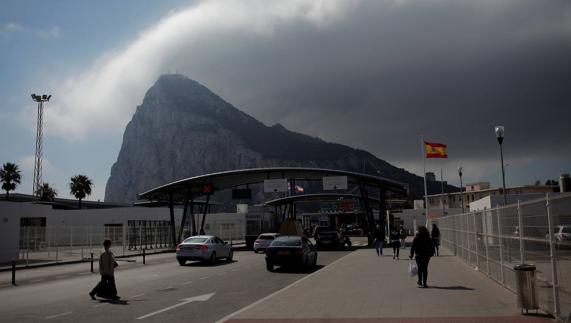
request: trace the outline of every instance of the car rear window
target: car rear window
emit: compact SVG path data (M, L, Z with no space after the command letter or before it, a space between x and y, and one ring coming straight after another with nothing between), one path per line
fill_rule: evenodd
M275 238L274 236L268 235L263 235L259 237L259 239L264 240L274 240Z
M197 237L191 237L184 240L184 243L203 243L207 241L208 239L209 238Z
M301 239L297 238L280 238L275 240L274 240L271 245L272 246L301 246Z

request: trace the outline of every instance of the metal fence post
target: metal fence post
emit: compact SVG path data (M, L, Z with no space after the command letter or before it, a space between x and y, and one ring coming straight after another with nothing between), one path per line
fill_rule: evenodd
M470 238L470 234L469 221L468 214L462 216L465 217L466 221L467 244L468 258L468 264L472 265L471 260L471 256L472 252Z
M483 216L484 218L484 228L483 232L484 236L484 241L486 260L486 273L488 277L490 276L489 261L489 252L488 248L489 240L489 236L487 220L488 214L487 210L484 210Z
M524 229L523 224L523 215L521 211L520 202L518 199L517 204L517 208L519 232L519 239L520 259L520 263L524 265L525 260L524 259L524 250L523 233Z
M549 234L550 254L552 271L553 287L554 311L554 317L558 318L560 311L560 305L558 283L557 265L554 244L553 220L552 216L551 205L548 192L546 195L546 209L547 213Z
M93 252L91 252L90 255L91 269L91 273L92 273L94 272L93 267L93 263L94 259L93 256Z
M12 262L12 285L16 286L15 278L15 274L16 268L15 264L15 260L13 257Z
M503 249L502 238L501 223L500 216L499 207L496 207L496 215L497 219L498 235L499 251L500 263L500 267L501 281L502 285L505 285L504 267L503 258Z
M480 270L479 269L479 255L478 240L478 236L476 218L476 212L471 213L473 214L474 231L475 241L476 262L476 269Z

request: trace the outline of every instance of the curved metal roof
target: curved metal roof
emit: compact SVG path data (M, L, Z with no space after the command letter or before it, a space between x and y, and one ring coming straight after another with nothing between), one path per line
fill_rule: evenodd
M293 202L304 201L334 201L346 199L351 200L357 199L358 200L362 199L361 195L356 194L340 193L317 193L315 194L303 194L290 196L276 199L264 202L262 205L267 206L277 206ZM375 198L369 197L370 202L379 203L379 199Z
M259 168L227 171L202 175L180 180L160 186L137 195L140 199L155 200L166 200L172 194L174 200L183 200L189 193L195 198L198 196L204 195L201 191L202 185L213 184L215 191L230 189L251 184L262 183L267 179L275 179L284 178L313 181L321 180L325 176L347 176L347 181L354 184L361 183L366 185L385 189L387 191L404 194L405 190L403 184L395 181L380 177L360 173L338 170L314 168L288 167L274 167L270 168Z

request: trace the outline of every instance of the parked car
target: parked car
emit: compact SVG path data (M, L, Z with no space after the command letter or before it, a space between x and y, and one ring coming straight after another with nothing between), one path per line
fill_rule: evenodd
M264 251L265 253L265 250L271 243L274 239L280 235L279 233L264 233L259 235L257 239L255 240L253 248L255 253L257 253L260 251Z
M233 257L233 250L231 246L218 237L210 235L200 235L198 236L192 236L187 238L176 247L176 257L180 265L184 265L187 261L192 260L207 261L211 264L215 264L219 259L224 258L228 261L231 261Z
M314 267L317 263L317 250L310 240L305 237L299 236L278 236L266 249L266 267L268 271L273 272L275 266L283 266L300 267L307 269Z
M558 225L553 228L554 237L556 242L570 242L571 240L571 225ZM549 235L548 232L546 235L546 239L549 239Z
M330 229L326 231L322 229L316 236L316 245L318 249L322 249L345 250L351 248L351 241L349 237L345 235L343 235L334 229Z

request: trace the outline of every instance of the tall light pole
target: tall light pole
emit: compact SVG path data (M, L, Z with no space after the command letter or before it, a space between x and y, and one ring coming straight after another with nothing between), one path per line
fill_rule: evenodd
M496 138L497 138L500 148L501 166L502 174L503 196L504 208L507 204L506 192L505 179L505 174L503 156L503 151L502 146L504 135L504 127L502 126L496 126L495 129Z
M458 172L460 180L460 186L461 192L460 197L461 201L462 215L464 212L464 204L463 193L462 176L462 167L460 166L458 166Z
M42 184L42 145L43 141L42 137L43 129L43 102L48 102L52 96L44 94L42 95L30 94L33 100L38 103L37 112L37 128L36 143L35 160L34 169L33 186L33 190L32 195L37 196L39 192L39 189Z

